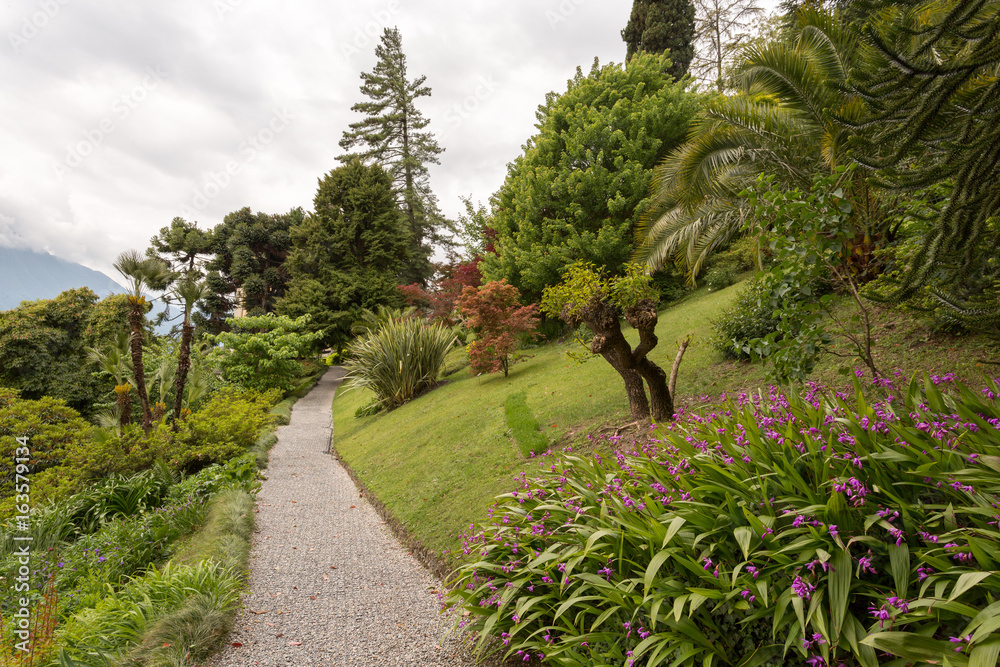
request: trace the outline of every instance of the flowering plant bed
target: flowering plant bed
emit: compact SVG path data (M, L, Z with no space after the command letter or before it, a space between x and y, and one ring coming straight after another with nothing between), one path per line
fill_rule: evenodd
M995 665L1000 647L1000 547L1000 434L1000 387L996 382L980 392L953 383L948 375L898 384L899 379L857 380L843 392L810 385L800 392L741 395L703 413L686 415L617 450L613 458L566 456L556 460L490 511L490 521L464 537L468 560L453 576L448 602L470 612L462 623L480 634L479 651L502 650L525 661L536 658L560 665L864 665L934 662L956 665Z

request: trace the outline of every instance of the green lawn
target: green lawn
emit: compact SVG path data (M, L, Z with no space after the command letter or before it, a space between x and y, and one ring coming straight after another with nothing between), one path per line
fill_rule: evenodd
M580 349L573 343L555 343L522 352L524 360L512 366L510 376L494 375L474 377L460 359L465 350L454 350L446 368L456 368L438 388L391 412L355 419L355 410L371 400L360 391L339 391L333 405L336 450L387 509L423 546L436 553L459 547L458 533L483 518L494 497L515 487L514 477L538 464L523 458L505 422L505 403L511 394L525 391L527 404L549 442L557 447L586 440L585 434L602 426L630 421L622 380L601 357L582 364L566 357L567 350ZM660 313L657 331L660 343L650 356L669 372L679 340L691 333L694 339L683 360L677 388L679 405L698 406L707 394L713 401L721 392L753 389L765 383L761 365L726 362L709 346L710 320L735 297L738 285L714 293L701 289L682 302ZM887 310L879 314L876 341L883 372L898 368L942 373L952 371L976 384L982 378L976 359L989 355L982 338L931 335L921 323L906 315ZM828 356L817 370L817 380L840 384L837 370L852 360Z

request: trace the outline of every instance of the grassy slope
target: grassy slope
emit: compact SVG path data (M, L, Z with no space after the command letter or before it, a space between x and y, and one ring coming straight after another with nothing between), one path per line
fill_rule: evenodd
M464 527L481 518L494 497L511 489L514 475L527 467L505 425L504 404L508 395L525 390L529 407L551 443L594 425L628 418L628 405L619 376L600 358L579 365L564 354L573 344L554 344L526 351L526 359L514 365L508 378L497 375L472 377L467 367L451 375L443 386L392 412L358 419L353 416L356 409L370 400L359 391L339 391L334 402L335 448L392 514L429 549L436 552L457 546L456 534ZM663 313L657 331L661 343L650 356L668 368L676 350L675 341L692 332L699 341L708 338L708 317L730 301L735 292L698 293L681 307ZM715 356L706 345L694 345L685 356L685 369L701 368L711 364ZM682 374L683 381L693 383L700 392L708 391L710 383Z
M600 357L581 365L566 357L566 351L577 347L573 343L549 345L525 352L526 359L513 366L510 377L492 376L471 377L467 367L451 374L444 385L393 412L358 419L352 415L371 398L357 391L339 391L334 402L335 448L394 517L429 550L439 552L459 546L458 532L485 518L485 510L495 496L513 488L515 475L535 465L523 459L505 424L504 402L511 393L526 391L528 405L549 441L558 444L574 440L603 424L629 422L627 402L620 377ZM703 290L660 314L657 332L660 343L650 356L668 370L676 350L676 342L691 333L695 339L685 356L678 382L678 403L694 406L725 391L750 390L765 384L761 366L723 361L709 345L710 320L734 298L739 285L714 293ZM952 371L976 384L981 376L976 359L987 356L983 339L931 335L912 317L883 311L875 336L883 373L898 368L942 373ZM836 369L851 361L828 356L816 371L817 380L840 384Z

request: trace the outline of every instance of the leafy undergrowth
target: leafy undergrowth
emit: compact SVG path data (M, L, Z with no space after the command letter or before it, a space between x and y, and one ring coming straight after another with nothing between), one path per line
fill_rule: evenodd
M628 422L628 404L620 377L600 358L581 364L565 356L582 348L573 343L553 343L524 351L507 379L499 375L473 376L463 360L464 350L453 351L445 365L453 371L442 386L393 411L357 418L353 415L373 398L361 391L339 391L333 404L336 451L399 524L424 547L453 563L452 553L461 545L457 534L481 518L495 497L513 488L517 474L538 467L522 456L504 417L506 397L523 391L545 439L558 449L572 442L579 448L591 446L587 438L608 425ZM762 365L723 360L710 346L711 319L734 299L742 283L719 291L700 290L660 314L657 329L660 345L650 353L654 361L667 368L672 364L677 342L692 333L694 341L683 359L678 384L677 406L691 410L716 403L721 394L751 391L767 385ZM905 375L920 371L942 374L948 371L970 384L983 383L981 359L991 356L986 338L935 333L909 314L876 308L876 360L885 370L903 369ZM853 359L827 355L816 369L816 380L833 386L844 381L841 373Z
M687 415L646 437L618 442L614 456L560 455L489 511L489 520L468 534L463 550L469 557L449 586L451 603L463 606L467 617L459 623L480 633L480 649L499 649L509 656L568 666L741 665L879 665L878 653L906 664L995 665L1000 651L1000 436L1000 379L980 392L957 386L946 376L917 381L876 379L836 392L812 385L802 392L741 395L705 413Z

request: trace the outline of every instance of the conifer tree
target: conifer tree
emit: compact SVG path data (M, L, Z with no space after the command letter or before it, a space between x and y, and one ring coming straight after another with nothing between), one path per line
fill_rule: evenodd
M659 54L667 50L672 63L670 73L677 81L686 74L694 53L693 43L695 35L695 8L690 0L634 0L632 12L628 24L621 34L627 45L626 59L630 59L641 50L651 54Z
M351 324L358 320L363 309L375 310L379 305L397 306L402 304L396 280L406 256L409 234L394 200L391 179L379 165L367 166L356 160L330 172L321 180L314 202L315 212L290 229L293 249L285 264L290 277L286 294L278 305L278 313L295 317L310 314L309 332L323 332L322 341L328 345L342 345L351 337Z
M431 88L425 85L426 76L420 76L410 81L407 76L406 57L402 50L401 35L397 28L386 28L376 49L377 63L373 71L360 74L363 82L360 90L370 101L356 103L351 110L364 114L365 118L350 125L340 142L342 149L356 151L337 158L346 164L355 159L379 165L390 175L397 200L410 228L409 262L400 277L403 284L417 283L424 284L433 272L430 260L431 251L430 242L438 240L437 229L446 224L437 208L436 198L430 188L427 164L439 164L438 155L443 152L432 133L425 130L429 122L415 106L416 99L431 96Z
M895 294L884 295L894 301L908 299L928 286L940 302L968 324L1000 326L1000 194L1000 59L1000 1L980 0L958 3L948 0L884 0L862 3L869 14L880 18L866 25L864 36L868 46L864 65L854 76L855 90L869 111L865 122L856 125L862 133L852 152L856 160L877 170L882 185L898 191L911 191L948 181L954 186L936 219L929 221L921 250L914 257Z

